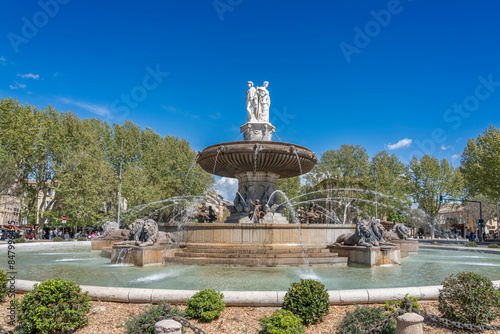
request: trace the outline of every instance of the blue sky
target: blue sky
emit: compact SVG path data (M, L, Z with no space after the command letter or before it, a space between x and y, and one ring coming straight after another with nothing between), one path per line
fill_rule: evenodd
M262 1L258 0L162 1L27 0L4 2L0 15L0 98L10 96L39 107L50 104L60 111L70 110L82 117L99 117L113 123L129 119L143 127L150 127L162 135L175 135L187 139L196 150L221 142L241 139L238 128L246 121L245 94L248 79L259 85L268 80L271 99L271 119L281 140L307 146L318 154L345 144L358 144L366 148L370 156L385 149L407 162L412 156L426 153L451 160L457 165L467 139L478 136L490 123L499 128L500 88L499 50L500 4L493 1L376 0L372 1Z

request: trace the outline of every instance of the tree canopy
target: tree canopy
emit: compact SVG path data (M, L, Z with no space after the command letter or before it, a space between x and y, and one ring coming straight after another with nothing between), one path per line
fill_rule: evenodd
M120 160L122 164L122 194L130 207L179 195L199 195L211 187L213 183L213 177L204 172L198 165L191 166L195 160L196 154L187 141L173 136L162 137L149 128L143 129L129 121L119 124L111 124L100 119L80 119L72 112L58 112L50 106L42 110L28 105L23 106L16 99L0 99L0 162L10 174L0 180L1 184L17 181L21 191L25 196L23 200L23 214L33 221L37 219L32 215L39 213L38 221L67 215L69 226L92 225L116 213ZM47 204L49 189L55 189L55 198ZM123 156L120 150L123 141Z

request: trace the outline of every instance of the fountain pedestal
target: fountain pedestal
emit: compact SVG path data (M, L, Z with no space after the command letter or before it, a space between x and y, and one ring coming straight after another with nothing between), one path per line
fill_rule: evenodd
M391 246L370 247L360 246L333 245L328 247L331 252L338 253L338 256L343 257L347 257L349 260L349 264L353 264L372 267L377 266L401 265L401 251L399 247Z
M392 243L394 243L400 248L401 252L401 257L406 257L411 254L418 254L419 250L418 241L414 240L407 240L398 239L394 240L391 240Z
M173 258L177 252L182 250L178 248L167 248L163 246L150 246L146 247L130 246L117 246L112 246L111 253L111 264L132 264L136 266L155 265L167 263L169 258Z

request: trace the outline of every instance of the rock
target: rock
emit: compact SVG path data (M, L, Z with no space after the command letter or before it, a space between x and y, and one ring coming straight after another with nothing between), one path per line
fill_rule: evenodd
M156 323L155 326L155 330L157 334L167 334L165 333L174 334L181 334L182 325L178 322L172 319L166 319L168 320L163 320Z

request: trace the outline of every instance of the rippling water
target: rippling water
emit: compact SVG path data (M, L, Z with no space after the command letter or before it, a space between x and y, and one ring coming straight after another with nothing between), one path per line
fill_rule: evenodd
M421 249L419 255L412 255L402 260L402 266L368 268L364 267L282 267L278 268L256 267L226 267L171 265L140 267L121 265L111 265L109 258L101 258L99 252L90 252L90 246L75 244L52 249L44 247L42 253L39 248L16 249L16 278L41 281L46 279L59 277L85 285L148 288L183 289L195 290L209 288L220 290L287 290L290 284L301 279L314 279L322 282L329 289L349 289L438 285L450 274L465 271L471 271L483 274L494 280L500 280L500 255L494 254L439 250ZM7 271L7 256L4 260L0 258L0 268Z

